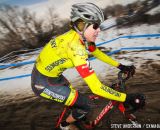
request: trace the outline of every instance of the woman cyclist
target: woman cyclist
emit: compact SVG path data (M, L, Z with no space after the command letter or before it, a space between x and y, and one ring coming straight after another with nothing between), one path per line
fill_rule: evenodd
M144 101L139 103L138 106L134 99L142 99L144 95L138 94L127 94L118 92L103 84L100 81L91 67L88 60L88 51L98 59L110 65L118 68L125 73L127 73L132 76L134 75L135 71L135 66L126 66L121 64L105 54L98 49L95 45L95 41L100 31L100 25L104 20L104 16L102 11L99 7L92 3L78 3L73 5L72 4L71 19L71 30L62 35L58 36L55 38L50 40L48 44L43 48L37 59L34 67L32 73L32 88L35 94L46 99L47 99L61 103L67 106L72 106L73 109L71 114L67 118L64 122L61 123L60 128L63 130L69 130L69 125L77 120L81 120L84 119L91 109L89 105L89 99L83 94L72 88L72 86L63 75L64 71L69 68L75 67L81 77L82 77L93 93L108 99L124 102L126 104L130 104L137 108L143 106L144 106Z

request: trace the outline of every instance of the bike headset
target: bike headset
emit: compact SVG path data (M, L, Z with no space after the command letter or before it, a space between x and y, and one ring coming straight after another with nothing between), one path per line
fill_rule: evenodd
M72 5L71 12L71 24L72 28L76 31L81 35L86 48L88 51L88 44L89 44L84 36L84 33L88 26L91 26L89 25L93 24L93 29L95 29L95 30L99 28L101 23L104 21L104 15L101 9L97 6L95 4L86 2L87 3L79 3Z

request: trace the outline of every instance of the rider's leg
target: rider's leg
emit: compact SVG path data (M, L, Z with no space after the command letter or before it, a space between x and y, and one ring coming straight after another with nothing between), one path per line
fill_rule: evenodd
M66 119L67 124L68 123L72 123L76 121L75 117L74 119L71 113Z
M77 120L81 119L89 112L90 108L88 104L89 101L87 97L86 97L82 94L78 93L78 91L74 90L69 83L62 74L59 78L48 77L41 74L34 68L33 72L32 73L32 88L36 95L37 95L46 99L57 101L57 102L62 103L68 106L72 106L73 108L72 114L66 119L67 124L68 123L72 123Z
M79 92L77 98L75 102L72 106L72 111L70 115L66 118L66 120L61 123L61 127L66 127L70 124L74 122L79 120L83 120L83 122L86 118L86 115L89 113L91 108L90 107L90 101L87 96L80 93Z

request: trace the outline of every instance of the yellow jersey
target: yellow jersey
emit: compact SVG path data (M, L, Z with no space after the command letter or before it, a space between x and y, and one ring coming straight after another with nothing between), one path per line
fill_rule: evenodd
M88 53L83 43L81 42L79 34L75 31L71 30L66 33L55 38L50 40L42 50L38 57L36 61L36 67L39 72L44 75L50 77L57 77L63 73L66 69L70 68L75 67L78 72L88 85L92 91L94 93L103 97L113 100L121 101L125 101L126 95L126 94L118 92L105 85L103 85L97 77L94 71L90 66L88 60ZM95 45L91 44L91 48L90 50L93 55L104 62L116 67L120 64L119 63L99 50Z

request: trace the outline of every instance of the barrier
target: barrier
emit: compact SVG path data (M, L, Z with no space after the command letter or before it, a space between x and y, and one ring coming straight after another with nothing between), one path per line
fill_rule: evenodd
M108 55L112 55L120 52L126 50L160 50L160 46L156 47L132 47L128 48L130 47L125 48L117 49L119 50L112 51L106 54ZM4 78L0 78L0 81L8 80L20 78L31 76L31 74L25 74L27 75L23 75L12 77ZM89 61L96 59L95 57L92 57L88 59L91 60Z
M134 38L147 38L156 37L160 37L160 34L146 34L142 35L131 35L125 36L121 36L117 38L111 39L111 40L99 43L96 45L98 46L112 42L116 40L122 39L125 38L133 39Z
M121 52L119 51L132 50L160 50L160 46L152 46L148 47L131 47L121 48L117 50L112 51L108 53L107 54L107 55L111 55ZM127 36L123 36L113 39L109 41L103 42L96 45L99 46L113 41L117 40L121 38L137 38L146 37L144 38L149 37L160 37L160 34L147 34L143 35L137 35ZM11 64L0 65L0 69L2 69L15 66L20 66L28 64L32 64L36 61L34 60L30 61L22 62ZM15 79L20 78L31 76L31 74L25 74L27 75L13 76L15 77L0 78L0 81ZM88 60L93 60L97 58L94 57L92 57Z
M122 38L131 38L129 39L136 38L144 38L149 37L147 38L152 37L160 37L160 34L146 34L142 35L135 35L121 36L117 38L115 38L111 40L97 44L97 46L98 46L109 43ZM3 69L14 66L18 66L30 64L34 63L36 61L25 61L27 62L23 62L11 64L0 65L0 69Z
M3 65L0 66L0 69L4 69L10 67L20 66L30 64L32 64L36 61L34 60L30 61L16 63Z
M13 58L17 56L17 57L23 55L24 55L24 56L29 54L30 53L35 53L35 51L38 51L42 48L37 48L35 49L26 49L28 50L24 49L24 50L13 51L4 56L0 58L0 62L1 62L7 59ZM20 53L24 53L25 52L29 52L26 54L27 53L23 54L18 54Z
M0 81L8 80L21 78L28 77L32 75L30 74L24 74L26 75L21 75L17 76L4 78L0 78Z
M131 50L160 50L160 46L157 46L153 47L131 47L121 48L117 50L112 51L106 54L108 55L112 55L118 53L122 51L124 51L128 50L126 51ZM92 57L88 60L93 60L97 58L94 57Z

